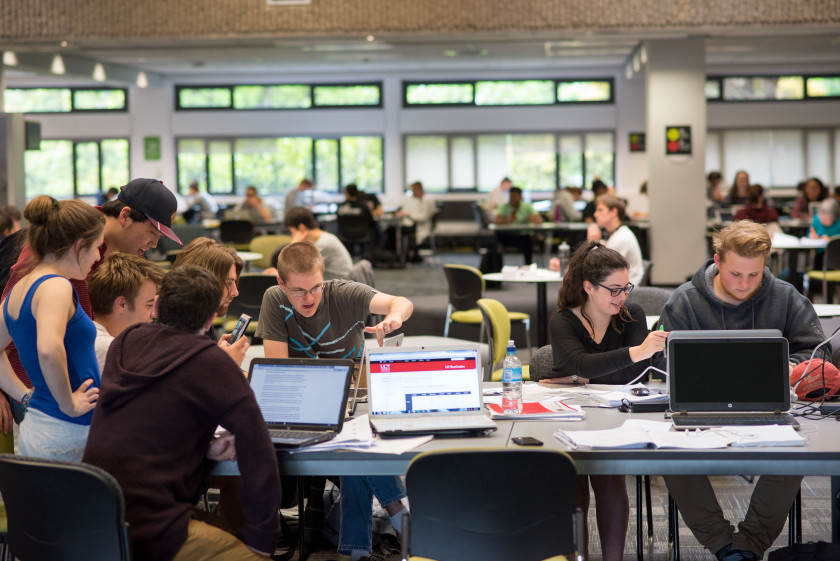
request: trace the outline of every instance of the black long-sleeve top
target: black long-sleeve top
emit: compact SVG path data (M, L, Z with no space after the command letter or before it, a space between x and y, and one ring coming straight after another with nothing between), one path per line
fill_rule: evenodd
M640 361L634 364L630 357L629 348L641 344L649 333L644 312L640 306L628 303L627 308L633 320L624 324L621 334L610 324L601 342L595 344L583 323L570 308L554 313L549 322L549 332L554 364L553 369L544 377L553 378L575 375L603 384L624 384L636 377L649 365L649 361Z

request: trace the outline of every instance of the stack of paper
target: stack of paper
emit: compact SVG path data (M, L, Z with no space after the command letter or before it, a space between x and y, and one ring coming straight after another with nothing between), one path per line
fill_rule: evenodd
M330 450L342 450L361 451L373 453L401 454L432 440L432 435L409 438L387 439L375 438L372 432L367 414L344 422L342 430L336 437L328 441L299 448L285 450L290 453L314 452Z
M491 412L491 419L540 420L552 420L579 421L583 419L585 413L579 405L571 405L559 400L545 400L538 402L524 402L522 412L517 414L505 414L500 404L492 403L487 406Z

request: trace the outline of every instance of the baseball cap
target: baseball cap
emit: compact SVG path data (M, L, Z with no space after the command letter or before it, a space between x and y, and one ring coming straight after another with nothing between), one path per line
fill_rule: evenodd
M183 244L171 228L172 224L172 217L177 209L177 201L173 193L158 179L138 178L131 181L121 188L117 198L131 208L145 214L148 219L163 235L182 246Z
M813 359L808 367L809 373L805 376L805 367L809 361L804 361L796 366L791 373L790 381L795 387L796 395L802 400L817 401L822 399L824 394L826 398L840 394L840 372L832 363L817 359Z

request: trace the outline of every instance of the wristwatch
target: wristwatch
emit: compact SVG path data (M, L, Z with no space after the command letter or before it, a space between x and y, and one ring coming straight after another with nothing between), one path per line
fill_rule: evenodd
M578 375L572 375L571 378L572 384L576 385L579 384L579 379Z

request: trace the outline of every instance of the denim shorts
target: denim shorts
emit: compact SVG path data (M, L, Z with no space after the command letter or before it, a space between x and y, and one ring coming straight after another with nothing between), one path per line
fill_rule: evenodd
M19 455L70 461L81 461L84 451L89 430L89 425L80 425L58 419L32 408L29 408L20 426Z

